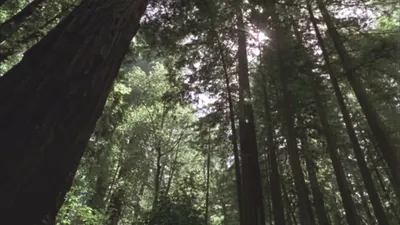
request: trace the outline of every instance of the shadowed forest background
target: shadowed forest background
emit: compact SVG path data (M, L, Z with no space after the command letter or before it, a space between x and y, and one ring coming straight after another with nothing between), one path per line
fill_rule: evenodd
M388 0L133 0L0 0L0 217L10 225L300 225L400 225L400 3Z

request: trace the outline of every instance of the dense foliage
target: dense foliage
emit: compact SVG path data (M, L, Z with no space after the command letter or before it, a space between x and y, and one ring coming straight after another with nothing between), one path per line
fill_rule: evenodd
M266 225L317 225L364 224L395 225L400 223L400 69L399 65L400 5L393 1L337 0L258 1L222 0L164 0L149 2L145 15L141 18L141 27L131 43L120 68L112 87L83 154L72 185L53 224L62 225L127 225L135 224L158 225ZM0 1L0 84L13 66L30 57L29 49L45 37L61 21L73 21L65 17L80 5L94 8L97 1L108 7L119 0L90 1L92 5L73 0L42 1L38 0ZM97 82L87 82L82 78L86 88L96 88ZM62 35L82 35L66 32ZM69 111L56 111L62 115Z

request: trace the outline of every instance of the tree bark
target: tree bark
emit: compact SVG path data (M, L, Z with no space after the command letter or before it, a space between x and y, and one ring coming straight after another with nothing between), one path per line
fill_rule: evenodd
M211 146L210 139L208 145L207 158L207 164L206 181L206 196L205 209L206 207L205 214L205 225L208 225L209 221L209 195L210 177L210 173L211 155Z
M268 83L264 74L262 74L263 80L264 110L265 116L265 120L267 131L267 148L268 150L270 171L267 170L268 176L269 176L270 194L272 202L273 214L275 224L284 225L286 224L285 221L284 209L282 201L282 193L280 183L281 183L280 178L276 153L276 146L274 142L274 129L273 122L271 116L269 100L268 95Z
M220 56L223 69L227 95L228 97L229 117L232 135L232 149L234 157L235 178L236 184L237 199L238 203L239 219L240 224L243 224L243 202L242 197L243 199L242 182L242 174L240 169L241 165L240 166L239 150L237 138L238 138L237 131L235 123L235 119L233 101L228 70L228 66L225 59L223 51L223 47L221 42L215 29L213 17L214 18L211 14L212 18L212 24L211 26L213 30L215 38L216 38L218 47L218 51Z
M315 222L308 193L308 189L304 179L304 175L301 167L299 154L297 146L297 136L294 123L294 112L292 101L292 94L289 89L288 84L288 77L292 72L286 62L282 54L283 50L285 49L284 42L285 35L279 21L275 5L276 4L272 3L266 7L271 7L269 11L275 26L274 36L273 40L275 43L277 51L279 67L279 77L282 90L284 107L282 109L285 121L285 126L287 134L287 147L289 154L289 158L295 184L298 200L300 215L300 225L315 225Z
M325 63L326 68L330 76L330 80L334 90L342 115L346 128L349 137L353 148L355 157L357 161L362 177L364 183L368 193L369 198L373 207L375 215L380 225L388 225L389 223L385 212L378 194L370 171L365 160L365 157L360 145L357 137L355 131L349 112L346 105L337 80L337 75L334 71L332 67L330 62L328 53L325 46L324 41L321 35L314 16L311 5L308 1L307 5L308 11L310 15L310 19L313 25L317 38L320 47L322 51Z
M239 131L242 165L242 171L243 175L242 179L243 191L243 225L264 225L265 221L263 197L261 183L260 170L258 158L257 142L256 138L254 118L250 89L248 69L247 53L246 46L247 48L245 28L243 21L243 16L240 8L238 6L238 15L237 20L238 30L238 41L239 81Z
M302 146L303 153L305 160L312 193L318 221L318 224L323 225L329 225L330 223L326 209L324 199L318 180L316 170L316 166L313 158L313 154L312 149L310 149L308 142L307 137L304 131L300 133L301 146ZM303 121L300 118L299 121ZM302 124L302 122L300 123L298 124Z
M121 217L122 212L123 202L122 200L124 195L124 190L121 188L119 188L113 193L110 201L109 210L110 215L109 218L108 225L118 225L119 221Z
M339 155L337 151L338 147L337 147L335 138L332 132L332 129L328 121L328 118L325 111L325 107L322 102L323 102L319 93L320 84L319 77L317 77L311 81L313 83L314 97L318 114L325 138L327 143L327 147L334 170L336 178L346 214L346 219L349 224L360 225L361 221L356 209L354 202L351 195L351 190L347 181L345 173L343 169Z
M11 43L9 48L5 49L1 49L0 54L0 63L2 63L9 57L19 52L22 52L26 47L23 46L30 46L44 36L43 32L41 30L46 28L49 26L58 19L62 17L66 14L68 14L73 6L71 5L64 10L48 20L42 25L35 30L35 31L30 33L25 36L24 36L19 40L17 40Z
M15 15L1 24L0 27L0 44L4 42L7 38L11 37L15 32L17 32L24 22L30 17L31 17L36 10L47 2L49 0L34 0L31 2L23 9Z
M345 173L341 164L341 160L338 153L337 141L332 129L331 125L329 124L328 117L325 110L325 106L322 98L319 91L321 87L321 81L320 77L312 72L313 63L309 57L305 48L302 42L301 36L299 32L295 23L293 23L295 35L298 43L300 47L301 51L304 56L305 60L305 67L310 71L304 71L310 76L309 79L313 92L313 97L315 101L316 105L316 109L322 128L323 135L325 136L327 147L334 170L339 189L343 202L346 213L346 217L349 224L357 225L361 224L361 219L358 214L353 200L351 194L351 190L346 177Z
M347 78L356 96L373 134L386 161L389 167L395 182L395 188L400 190L400 150L396 148L385 128L383 123L380 118L369 98L364 85L356 72L356 68L351 57L347 51L325 5L322 0L317 0L318 7L328 28L328 32L332 40L340 59Z
M132 39L139 28L139 23L147 5L147 0L86 0L37 44L27 51L22 61L0 78L0 144L3 150L0 154L0 179L2 183L0 190L0 205L2 218L18 224L40 224L47 214L55 217L64 200L65 195L71 186L74 175L91 134L102 111L107 97L125 54Z

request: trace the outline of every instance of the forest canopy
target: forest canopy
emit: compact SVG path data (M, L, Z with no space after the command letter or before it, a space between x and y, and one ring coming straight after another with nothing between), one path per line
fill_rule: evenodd
M389 0L214 0L0 0L0 202L0 214L9 224L24 225L340 225L398 225L400 219L400 3Z

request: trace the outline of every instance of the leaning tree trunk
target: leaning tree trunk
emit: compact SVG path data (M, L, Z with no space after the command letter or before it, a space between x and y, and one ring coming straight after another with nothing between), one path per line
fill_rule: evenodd
M312 90L314 99L316 104L316 109L322 128L323 135L325 136L327 148L331 159L334 171L344 206L348 223L356 225L361 224L361 221L356 209L354 202L351 195L351 190L344 171L342 166L340 157L338 153L338 149L336 137L332 131L332 128L328 120L328 116L325 109L326 108L324 104L319 90L320 90L322 81L320 77L312 72L313 63L309 57L307 52L304 47L302 39L295 22L293 24L294 30L297 41L300 47L300 50L303 55L305 59L305 67L310 70L305 72L310 76L309 81L311 85Z
M316 102L316 106L319 119L322 126L324 136L325 136L327 147L333 167L336 178L343 203L346 214L346 218L348 223L354 225L360 225L361 221L356 209L354 202L351 195L351 190L344 171L342 166L340 157L338 153L338 148L336 144L336 139L332 131L331 125L329 124L327 115L325 110L325 106L323 105L323 101L319 93L320 84L319 77L314 77L311 81L313 84L313 92L314 98Z
M239 72L239 132L242 164L243 206L243 225L265 225L265 220L264 207L259 164L258 159L257 141L256 138L254 116L251 98L248 69L246 37L241 9L239 7L238 12L238 28L239 32L238 37L238 50Z
M7 38L11 37L15 32L17 32L24 22L26 22L28 18L32 16L36 10L48 1L49 0L33 0L33 1L28 4L28 5L15 15L0 25L0 43L4 42Z
M308 1L307 5L308 11L310 15L310 19L314 28L317 37L318 43L322 51L325 62L326 68L330 76L330 80L334 90L335 95L338 101L339 107L341 111L343 119L345 123L346 129L353 148L354 152L362 177L364 183L368 193L369 198L373 207L376 217L380 225L385 225L389 224L388 220L379 196L377 191L370 171L365 160L365 157L357 137L350 115L349 111L346 105L337 80L337 77L331 65L328 53L325 47L325 44L316 22L312 9L311 5Z
M107 97L125 54L133 37L139 28L139 23L147 5L147 0L86 0L37 44L27 51L21 62L0 78L0 145L2 149L0 156L0 179L2 183L0 190L0 204L2 219L12 221L16 224L39 224L46 219L53 220L62 204L66 193L70 188L75 173L90 136L103 109Z
M327 26L328 32L332 40L340 59L347 78L356 96L373 134L386 161L389 167L395 182L395 188L400 190L400 150L396 148L385 128L383 123L380 118L373 105L368 97L365 87L359 76L356 72L355 64L352 62L352 58L346 49L337 30L325 5L322 0L317 0L317 4L320 11Z
M27 46L31 46L44 36L43 32L42 30L47 28L51 25L57 20L61 18L70 12L73 6L71 5L53 17L48 20L42 25L38 27L32 32L27 34L20 39L11 42L9 47L5 49L4 48L0 50L0 65L9 57L23 51L26 47Z

